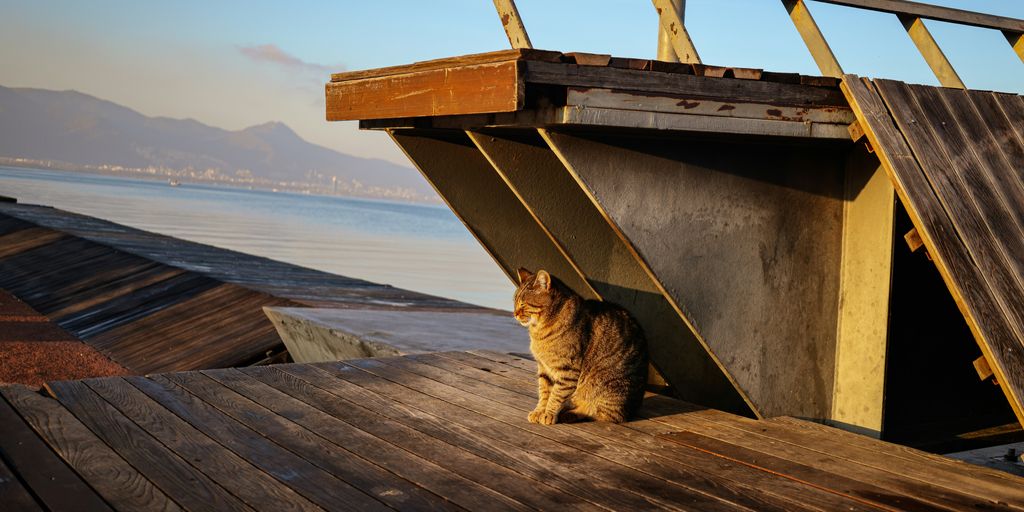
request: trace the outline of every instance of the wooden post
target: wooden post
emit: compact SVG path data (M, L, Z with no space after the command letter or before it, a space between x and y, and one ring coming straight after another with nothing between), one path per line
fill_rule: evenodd
M823 75L840 78L843 76L843 70L817 25L803 0L782 0L794 24Z
M533 47L517 9L514 0L493 0L496 9L512 48L524 48L528 49Z
M966 87L940 48L920 17L903 15L898 15L900 20L911 39L943 87L947 87L965 89Z
M1015 52L1022 61L1024 61L1024 33L1019 32L1001 31Z
M660 30L659 31L658 60L687 63L700 63L701 61L696 49L684 25L683 18L685 7L685 0L651 0L659 15Z

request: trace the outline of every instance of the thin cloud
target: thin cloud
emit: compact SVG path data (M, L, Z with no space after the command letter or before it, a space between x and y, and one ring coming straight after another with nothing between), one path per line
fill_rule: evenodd
M308 62L286 52L274 44L261 44L263 45L244 46L240 46L239 50L241 54L255 61L262 62L267 62L278 65L291 70L301 70L320 74L341 71L340 66L331 66Z

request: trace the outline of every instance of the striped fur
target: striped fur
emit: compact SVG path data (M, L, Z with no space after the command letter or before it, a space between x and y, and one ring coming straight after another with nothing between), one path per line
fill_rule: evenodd
M531 343L530 347L538 366L538 406L527 416L530 422L545 424L592 419L600 421L623 422L640 406L647 370L646 342L642 330L625 309L611 303L584 299L546 271L540 270L535 274L519 268L520 284L516 291L514 314L518 321L529 329Z

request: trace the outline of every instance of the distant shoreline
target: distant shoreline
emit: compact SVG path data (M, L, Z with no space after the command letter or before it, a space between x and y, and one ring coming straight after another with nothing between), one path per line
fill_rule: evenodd
M137 179L156 182L171 182L197 184L233 188L243 190L256 190L328 197L383 200L415 204L440 205L444 203L437 197L428 197L403 189L398 190L372 188L361 194L337 192L329 185L297 181L274 181L263 178L235 178L222 174L214 174L209 177L192 169L178 169L151 167L147 168L134 168L109 164L93 165L72 163L54 160L42 160L17 157L0 157L0 166L16 168L45 170Z

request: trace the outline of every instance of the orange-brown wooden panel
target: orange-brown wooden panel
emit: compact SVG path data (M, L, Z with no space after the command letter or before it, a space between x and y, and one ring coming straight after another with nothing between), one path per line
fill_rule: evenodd
M447 68L373 78L327 83L326 88L327 121L377 119L500 112L510 112L522 108L526 96L519 63L515 60L474 66Z

